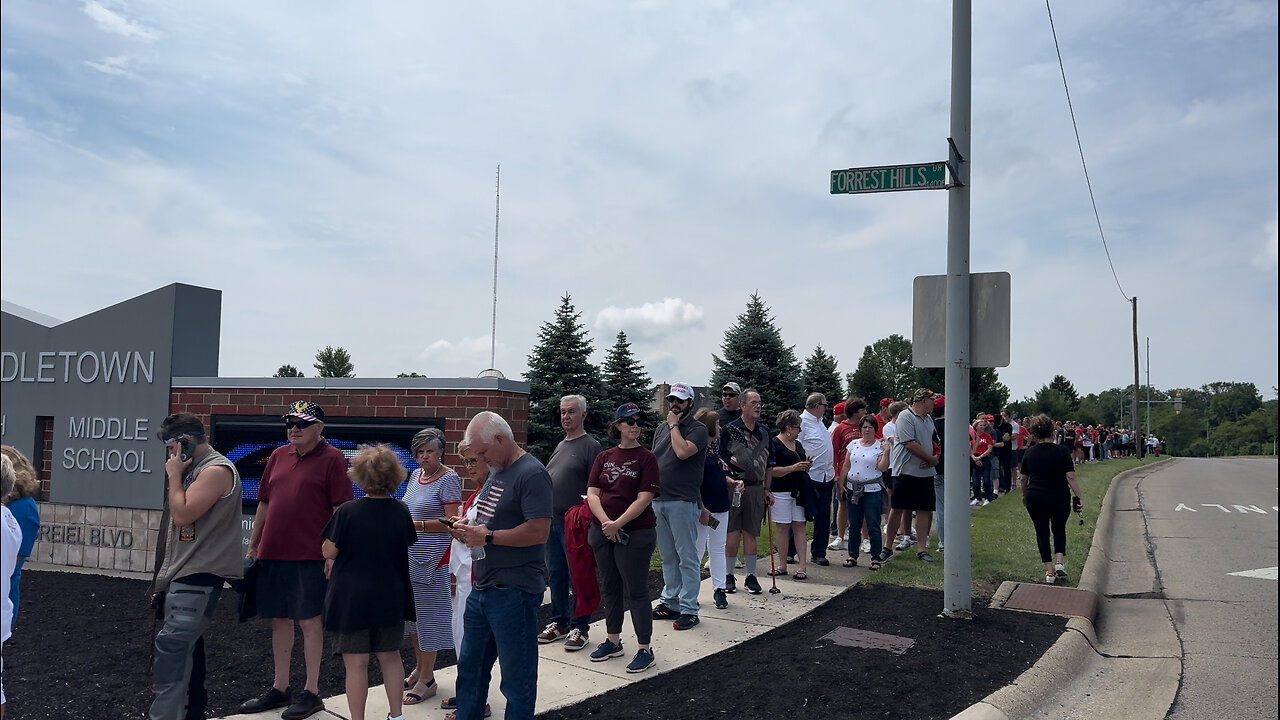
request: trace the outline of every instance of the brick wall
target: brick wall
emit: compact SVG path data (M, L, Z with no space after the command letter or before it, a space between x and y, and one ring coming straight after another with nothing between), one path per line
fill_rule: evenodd
M455 450L470 419L481 410L491 410L501 415L510 423L517 443L523 445L527 438L528 395L523 393L499 390L396 388L300 388L294 391L277 387L182 387L171 390L170 412L192 412L210 426L212 415L261 415L280 417L287 411L288 404L298 399L307 399L319 403L329 419L341 417L404 418L439 418L444 419L447 445L444 463L456 468L461 464Z

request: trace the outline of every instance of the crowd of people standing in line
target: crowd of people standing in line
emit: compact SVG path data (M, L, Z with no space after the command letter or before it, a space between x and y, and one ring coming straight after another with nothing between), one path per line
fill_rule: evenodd
M386 684L391 720L438 693L434 670L437 652L452 647L458 658L455 694L440 702L449 720L488 717L491 668L500 662L508 718L532 717L536 700L538 645L562 641L567 653L588 649L592 663L630 656L628 674L654 668L653 620L670 621L677 632L698 626L701 563L709 558L713 604L727 608L741 567L745 593L760 594L759 551L769 552L769 575L804 582L812 565L829 566L828 550L848 549L843 567L856 567L865 553L874 572L896 553L914 549L917 561L935 562L927 544L934 529L942 552L944 397L922 387L906 401L882 400L874 414L862 398L851 397L832 408L839 422L823 423L828 400L820 393L809 394L803 410L785 409L765 424L761 392L729 382L722 388L720 410L695 409L695 390L683 382L668 386L665 415L648 448L641 443L643 410L633 402L619 405L607 430L615 445L606 449L583 429L588 404L581 394L560 398L561 439L545 466L516 443L508 421L487 410L474 416L456 447L473 492L463 499L463 476L442 463L448 443L442 430L427 427L413 437L410 450L418 466L411 474L387 445L363 446L351 462L323 438L324 410L315 402L295 401L283 418L288 442L271 453L260 482L257 514L246 553L240 553L240 479L234 464L209 446L202 420L187 412L169 416L157 436L166 444L166 502L152 591L161 626L155 640L153 720L204 717L203 637L224 584L245 578L256 614L269 621L273 662L271 687L239 708L245 714L283 708L282 720L300 720L323 710L318 684L324 638L343 658L350 717L363 720L370 659L377 658ZM1046 583L1065 576L1065 523L1082 502L1073 465L1127 453L1125 430L1054 423L1044 416L1016 419L1008 412L978 416L970 426L971 505L980 507L1018 487L1036 532ZM36 531L21 527L33 489L30 462L5 447L5 478L18 478L0 526L18 553L5 561L4 638L16 617L18 573ZM289 686L296 627L303 636L304 685L295 694ZM648 606L648 572L655 548L661 557L663 588L656 605ZM592 646L589 619L599 607L605 615L605 638ZM539 632L536 613L549 584L551 621ZM406 675L399 651L407 634L416 662ZM636 647L632 655L623 640L623 615L629 612ZM770 547L757 547L762 527L769 528ZM353 500L352 482L365 494Z

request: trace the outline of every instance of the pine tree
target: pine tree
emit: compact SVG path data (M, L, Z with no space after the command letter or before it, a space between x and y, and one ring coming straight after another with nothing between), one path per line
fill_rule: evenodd
M825 421L830 422L833 416L832 407L837 403L844 400L842 383L837 370L837 359L827 354L819 344L805 363L801 378L803 392L807 395L814 392L822 393L828 401L828 406L825 410Z
M804 394L800 383L800 368L793 347L785 345L780 332L759 294L753 293L748 302L746 310L726 332L721 348L724 357L713 355L714 370L710 385L714 389L721 388L725 382L736 381L744 390L753 386L761 393L764 405L762 418L769 427L776 413L786 409L803 409Z
M320 378L332 378L355 377L354 369L349 352L341 347L326 346L323 350L317 352L313 366L317 371Z
M581 314L575 310L570 296L566 293L552 320L544 324L538 334L539 341L528 357L528 369L524 377L530 385L527 451L546 464L563 434L559 421L559 403L562 396L579 393L588 399L586 430L599 438L604 436L604 389L599 369L588 360L594 348L581 321Z
M273 377L284 378L298 378L303 377L303 373L299 371L296 367L289 364L284 364L278 368Z
M1070 411L1074 411L1078 409L1080 401L1079 395L1074 386L1064 375L1058 374L1051 381L1048 386L1051 389L1055 390L1067 399Z
M642 425L646 431L641 440L642 445L656 426L659 419L655 413L649 412L652 382L643 365L633 357L630 344L625 333L620 331L617 335L615 343L609 350L602 368L605 402L616 411L616 407L627 402L634 402L642 409ZM606 419L613 417L609 414Z

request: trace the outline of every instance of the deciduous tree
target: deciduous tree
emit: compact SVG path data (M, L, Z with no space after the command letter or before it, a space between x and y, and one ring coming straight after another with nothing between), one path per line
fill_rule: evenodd
M341 347L326 346L323 350L317 352L313 366L317 371L319 377L326 378L334 378L355 377L354 369L349 352Z

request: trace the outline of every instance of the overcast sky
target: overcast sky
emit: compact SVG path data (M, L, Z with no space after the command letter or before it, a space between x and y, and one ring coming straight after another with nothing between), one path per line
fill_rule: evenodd
M287 362L311 374L314 351L331 344L350 350L358 376L472 376L489 366L495 167L502 167L496 366L509 377L521 377L539 329L569 292L602 358L618 330L625 330L654 379L706 384L724 332L758 290L801 360L820 344L850 373L866 345L892 333L911 334L912 278L945 272L947 192L829 195L831 169L945 160L950 108L950 2L357 3L6 0L0 8L2 57L2 279L3 299L66 320L178 281L223 290L221 376L267 376ZM1130 295L1139 296L1139 335L1151 343L1151 382L1158 387L1197 386L1215 380L1253 381L1268 398L1277 379L1277 9L1275 1L1131 2L1055 2L1054 18L1098 208L1123 293L1107 264L1082 171L1045 7L1034 2L978 2L973 20L972 271L1009 271L1013 296L1011 365L998 373L1019 399L1062 372L1084 393L1128 384L1133 373Z

